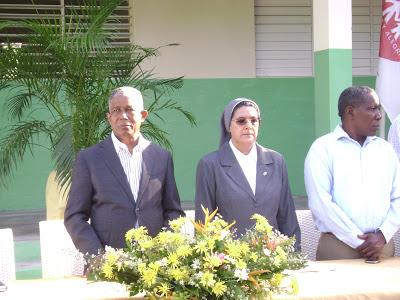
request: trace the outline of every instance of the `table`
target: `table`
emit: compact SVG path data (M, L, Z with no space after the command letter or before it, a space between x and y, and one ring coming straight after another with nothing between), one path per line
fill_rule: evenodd
M361 260L346 260L311 262L307 268L293 272L298 281L300 290L298 296L277 296L276 300L291 300L295 299L312 300L350 299L365 300L377 299L381 300L392 299L400 300L400 257L384 259L380 264L368 264ZM88 282L83 278L68 278L41 280L20 280L10 283L7 293L0 293L0 300L7 299L13 300L30 299L85 299L89 300L108 299L127 299L127 294L121 285L114 283L94 282Z
M89 282L83 277L70 277L68 278L47 279L29 280L18 280L7 284L8 288L6 292L0 293L0 300L23 300L27 299L32 300L86 300L112 299L123 298L127 299L127 292L120 284L108 282Z
M371 264L365 263L363 259L351 260L343 260L329 261L311 262L307 268L294 272L294 276L297 278L299 286L299 292L297 296L280 296L275 298L282 300L290 300L294 299L313 300L321 299L326 300L352 299L363 300L385 300L387 299L400 300L400 257L395 257L382 260L379 264Z

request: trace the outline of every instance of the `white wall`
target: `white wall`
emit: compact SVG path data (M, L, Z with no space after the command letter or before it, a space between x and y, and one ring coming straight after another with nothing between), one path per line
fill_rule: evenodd
M232 78L255 77L255 57L254 0L134 0L133 4L134 26L134 41L141 46L154 47L171 43L179 43L179 46L163 48L160 56L145 67L157 66L155 72L159 77L184 76L188 78Z

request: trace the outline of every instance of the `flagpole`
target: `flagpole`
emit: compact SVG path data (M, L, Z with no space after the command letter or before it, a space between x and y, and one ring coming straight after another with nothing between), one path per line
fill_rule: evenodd
M386 122L386 113L382 108L382 118L380 120L379 133L379 137L380 137L384 139L386 139L386 130L385 126Z

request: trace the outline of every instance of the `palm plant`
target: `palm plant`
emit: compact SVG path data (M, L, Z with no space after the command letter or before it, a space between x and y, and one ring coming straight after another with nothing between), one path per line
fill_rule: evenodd
M144 48L137 45L113 45L112 41L115 32L109 26L114 11L122 1L118 0L102 0L100 6L96 0L86 0L79 9L72 10L67 19L7 21L0 23L0 30L17 27L28 32L26 42L20 48L9 42L0 49L0 90L4 96L1 100L6 104L11 125L5 129L0 140L0 185L6 186L8 177L18 167L27 151L34 151L37 138L47 137L58 180L61 185L68 184L75 155L80 150L96 143L105 138L111 130L105 118L108 98L111 90L119 86L134 86L143 92L152 102L147 106L151 116L142 126L142 132L146 137L171 149L171 144L167 137L167 133L158 126L159 120L163 121L162 113L171 110L183 115L191 125L195 125L195 118L170 97L171 93L183 85L183 78L163 79L155 79L151 71L145 71L140 68L141 63L150 57L158 55L158 48ZM38 114L37 110L46 112Z

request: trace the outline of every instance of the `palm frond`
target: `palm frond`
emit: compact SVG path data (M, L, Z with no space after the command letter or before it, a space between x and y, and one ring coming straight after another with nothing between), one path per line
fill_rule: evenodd
M31 153L33 152L34 137L42 133L49 134L49 132L44 121L39 121L35 120L30 122L20 122L10 127L10 128L0 141L0 185L4 187L7 185L8 179L12 172L17 169L18 165L22 160L27 150Z
M56 58L60 59L66 56L65 51L65 45L63 35L62 23L60 19L56 17L52 19L37 19L20 21L17 25L32 33L27 36L27 43L23 45L21 49L25 48L32 54L38 56L45 54L42 58L46 58L50 60L55 64L58 60ZM43 65L47 68L49 66Z
M75 153L73 145L73 133L72 129L71 118L66 118L54 124L52 129L54 133L54 149L52 153L52 158L55 162L56 179L59 184L64 187L65 185L70 183L71 173L75 157Z
M25 110L30 108L32 104L32 100L31 96L33 96L29 93L23 93L12 96L8 100L8 110L10 114L11 118L15 118L19 120L21 120L22 117Z
M104 126L104 128L101 128L100 132L99 130L99 138L100 140L104 140L111 132L111 127L109 126Z
M74 45L78 46L80 50L84 49L94 51L108 46L111 38L113 37L113 29L108 29L106 30L104 25L108 21L112 21L117 22L118 20L112 17L112 12L121 4L122 0L102 0L101 5L98 5L98 1L94 0L87 0L77 9L71 9L70 18L68 21L71 25L66 33L73 41Z
M0 79L0 90L5 90L10 88L11 87L11 83Z
M186 110L175 101L171 100L168 100L159 106L153 107L152 112L154 114L158 116L158 118L164 121L164 119L160 116L159 112L164 112L162 111L169 110L176 111L184 115L184 116L191 126L196 126L197 124L196 119L192 113Z
M184 86L183 85L183 77L176 77L178 78L166 79L153 79L149 81L149 89L160 93L170 93L177 89L179 89Z
M155 142L169 150L172 151L172 145L167 137L168 133L159 127L149 120L147 118L146 122L141 125L141 133L142 133L144 137Z

